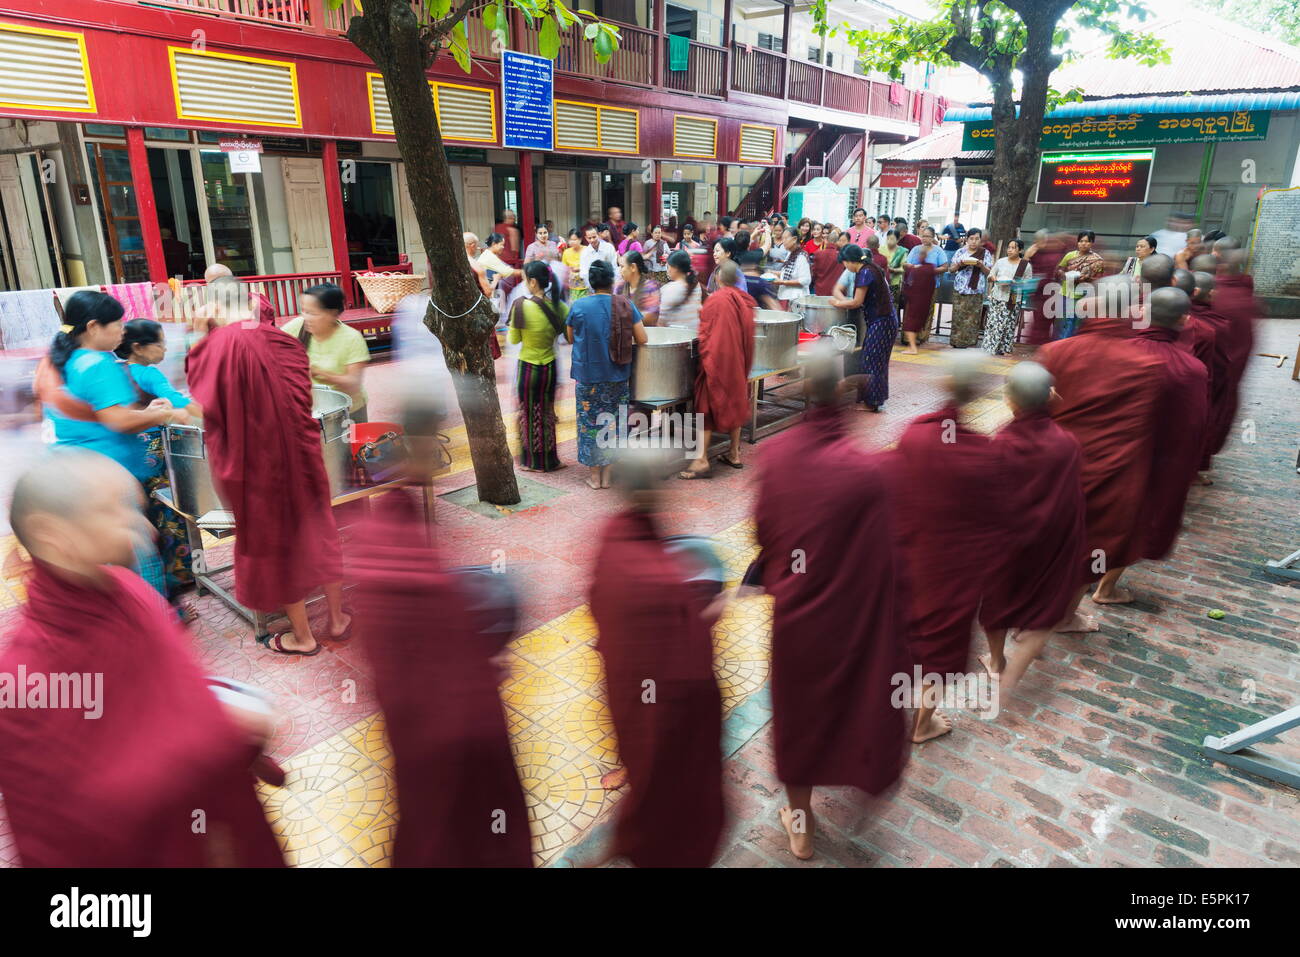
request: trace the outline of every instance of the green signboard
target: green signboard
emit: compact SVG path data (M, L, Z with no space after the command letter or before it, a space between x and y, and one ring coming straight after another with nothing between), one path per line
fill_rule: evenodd
M1266 111L1224 111L1213 113L1114 114L1045 121L1040 142L1041 149L1130 147L1182 143L1261 140L1267 137L1270 113ZM993 123L988 122L964 123L962 143L962 151L992 150L994 141Z

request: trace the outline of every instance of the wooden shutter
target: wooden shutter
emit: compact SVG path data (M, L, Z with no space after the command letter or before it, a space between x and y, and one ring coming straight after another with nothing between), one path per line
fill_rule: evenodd
M292 62L246 57L180 47L169 47L178 118L245 123L267 126L302 128L298 96L296 66Z
M95 113L96 108L83 34L34 28L7 23L0 25L0 107L8 108Z
M717 120L675 114L673 128L674 155L707 158L715 158L716 152Z
M743 163L753 163L770 164L775 162L776 155L777 130L772 127L742 124L740 128L740 136L738 158Z
M556 144L558 148L588 152L638 153L639 149L639 114L636 110L563 100L555 100Z
M477 142L495 143L497 139L495 94L493 90L438 82L434 82L432 86L440 130L444 139Z

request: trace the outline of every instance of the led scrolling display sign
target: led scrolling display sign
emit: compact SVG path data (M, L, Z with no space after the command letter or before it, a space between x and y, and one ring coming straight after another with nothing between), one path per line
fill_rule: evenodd
M1040 204L1060 203L1083 204L1143 204L1147 201L1155 150L1126 150L1121 151L1058 153L1045 153L1041 158L1036 202Z

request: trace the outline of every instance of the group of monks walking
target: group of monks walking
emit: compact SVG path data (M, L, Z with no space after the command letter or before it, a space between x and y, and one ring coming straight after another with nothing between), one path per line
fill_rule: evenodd
M795 858L814 855L813 788L849 786L880 795L899 779L910 748L954 730L934 686L968 671L978 625L988 639L981 672L1007 695L1054 633L1096 631L1097 620L1079 609L1088 591L1097 605L1133 600L1118 580L1126 567L1167 557L1178 536L1190 485L1204 482L1229 433L1259 311L1236 244L1223 243L1184 272L1159 255L1144 262L1140 291L1126 275L1099 282L1077 336L1047 345L1006 377L1012 420L992 437L970 429L963 410L983 389L981 354L953 353L943 406L912 421L892 450L871 454L852 434L835 356L814 356L808 367L809 410L801 423L767 443L760 456L754 516L760 554L745 581L772 599L771 675L775 772L787 794L781 817ZM166 607L134 574L112 566L129 561L136 516L130 475L94 453L71 453L33 468L16 487L10 521L33 562L28 604L0 665L0 673L102 674L108 707L97 723L69 710L0 708L0 787L19 853L25 865L279 865L284 862L254 795L254 775L283 784L263 753L271 728L256 713L213 696ZM392 749L401 813L392 860L398 866L531 866L528 812L498 694L503 634L441 552L408 490L383 496L349 552L357 629L370 661ZM708 866L723 832L722 703L713 667L711 631L732 595L705 591L665 540L663 462L629 454L614 467L624 503L601 529L589 599L605 664L608 701L628 785L611 850L639 866ZM214 473L237 516L237 592L256 606L294 606L315 585L329 585L331 627L340 621L336 585L343 575L309 403L305 358L289 336L218 310L190 362L195 395L203 394ZM291 486L273 505L247 485L258 470ZM898 677L914 670L926 678L910 700L912 721L894 698ZM418 410L406 420L414 448L436 429L436 415Z

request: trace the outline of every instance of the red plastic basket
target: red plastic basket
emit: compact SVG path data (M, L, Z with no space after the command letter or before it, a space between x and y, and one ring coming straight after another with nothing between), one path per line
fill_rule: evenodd
M363 445L378 438L387 433L394 432L400 435L405 434L402 426L396 423L376 421L364 423L355 423L350 441L352 457L355 459Z

